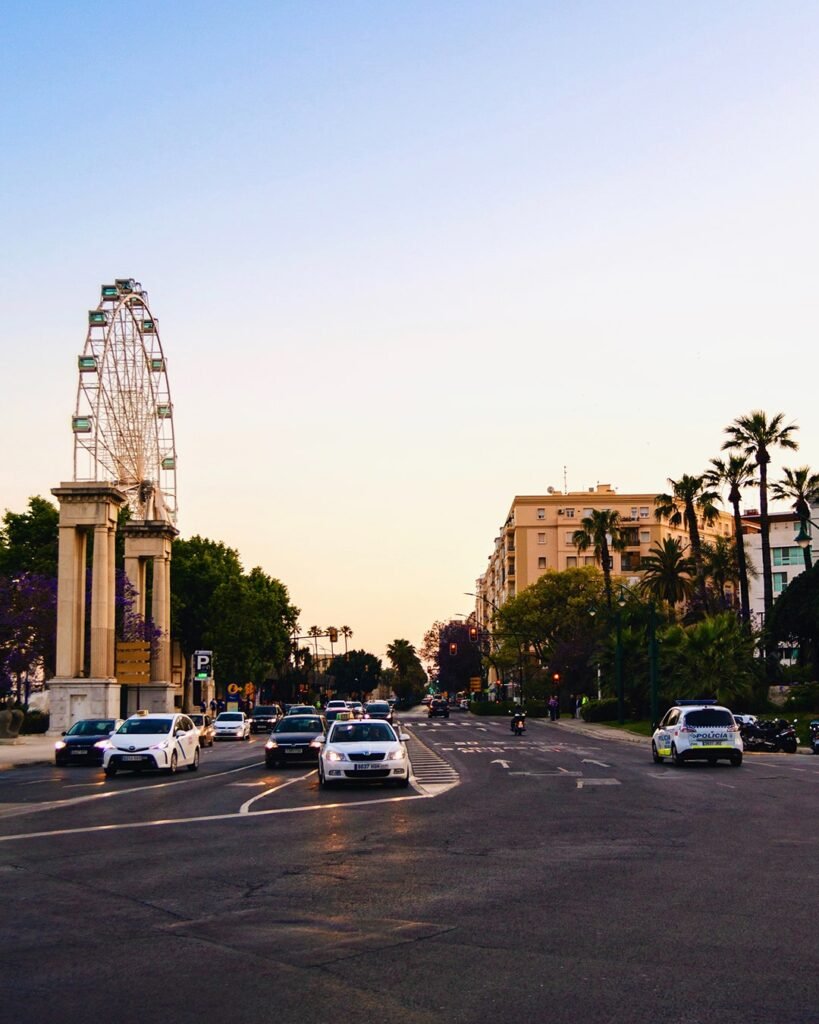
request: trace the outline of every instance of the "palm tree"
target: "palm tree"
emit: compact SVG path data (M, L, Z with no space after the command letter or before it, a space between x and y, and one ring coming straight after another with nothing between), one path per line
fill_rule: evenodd
M804 466L797 469L783 468L784 478L772 484L771 491L772 496L778 500L786 500L793 499L792 505L805 529L809 532L811 506L819 502L819 473L812 473L809 467ZM803 550L805 568L810 569L812 565L811 548L809 543Z
M731 602L728 597L727 588L729 583L735 589L739 581L738 554L738 546L732 538L718 536L713 544L703 543L703 569L706 580L710 580L713 592L718 595L718 611L723 611L731 607Z
M750 606L748 580L749 574L744 545L744 535L740 508L741 498L741 489L756 483L754 467L744 454L731 454L726 461L717 457L710 460L711 468L706 471L705 476L706 483L715 487L725 484L729 489L728 499L733 509L737 564L739 577L741 616L746 629L750 629Z
M794 424L783 426L784 414L779 412L769 420L765 412L761 410L755 410L747 415L736 418L724 431L729 436L721 448L740 450L758 466L759 478L760 518L764 606L766 621L773 604L773 595L769 527L767 469L771 459L770 450L776 447L793 450L798 449L798 444L790 435L799 428Z
M344 638L345 646L345 660L348 656L347 643L349 638L352 638L353 632L351 628L346 625L340 627L339 631Z
M312 625L307 631L307 635L314 638L315 652L316 661L318 659L318 639L323 633L322 629L316 625Z
M387 656L395 669L399 677L403 679L411 665L418 660L416 649L409 641L402 639L396 639L387 647L386 652Z
M644 558L642 563L643 575L638 586L641 593L671 606L690 600L694 589L693 579L696 569L693 558L685 554L679 539L667 536L660 543L651 548L648 556Z
M718 519L719 513L714 503L720 499L716 491L706 489L705 475L695 476L685 474L676 481L668 477L668 482L671 487L671 493L660 494L655 497L655 517L659 522L666 518L672 527L683 526L688 533L691 547L691 556L694 561L700 602L704 608L707 601L706 587L702 569L702 543L699 530L698 513L702 518L704 524L709 525Z
M606 509L601 510L593 509L590 516L584 517L581 521L581 528L575 531L572 539L579 552L592 548L596 560L602 567L607 605L610 611L612 606L611 569L612 560L609 550L623 550L626 545L621 533L620 514L616 510Z

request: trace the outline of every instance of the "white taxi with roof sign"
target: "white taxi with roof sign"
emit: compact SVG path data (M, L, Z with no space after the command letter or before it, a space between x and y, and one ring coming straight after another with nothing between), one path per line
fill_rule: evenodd
M675 765L679 766L690 760L704 760L711 764L721 759L729 761L732 766L740 766L743 758L743 746L739 728L731 711L714 700L679 700L666 714L654 731L652 737L652 755L655 763L661 763L664 757L670 757Z

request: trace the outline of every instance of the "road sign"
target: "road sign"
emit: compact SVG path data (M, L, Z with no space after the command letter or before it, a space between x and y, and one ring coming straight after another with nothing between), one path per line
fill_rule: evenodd
M470 685L470 691L475 692L482 690L482 682L481 677L470 677L469 683Z
M212 675L212 651L195 651L193 657L194 678L201 680L209 679Z

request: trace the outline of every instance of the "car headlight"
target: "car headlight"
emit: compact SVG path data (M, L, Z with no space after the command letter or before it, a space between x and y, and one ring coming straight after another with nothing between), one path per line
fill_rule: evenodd
M102 750L104 750L111 746L110 741L106 740L101 740L94 744L95 748Z
M403 759L404 755L402 750L400 748L389 751L387 754L386 757L387 760L396 760Z
M278 746L277 742L271 738L267 741L265 745L266 749L272 749Z
M159 749L166 750L169 744L167 739L156 744L153 744L150 749Z
M66 747L67 745L64 741L60 740L55 743L55 750L60 750Z
M334 750L328 750L326 753L326 759L332 762L336 762L340 761L347 760L347 754Z
M243 727L239 727L235 729L235 735L240 735L244 732Z

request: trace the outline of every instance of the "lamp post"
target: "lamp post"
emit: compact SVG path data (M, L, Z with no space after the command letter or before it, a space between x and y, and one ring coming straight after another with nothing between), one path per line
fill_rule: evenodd
M809 524L818 525L808 517L800 517L800 527L798 532L794 539L795 543L802 549L805 563L805 568L809 570L812 566L811 545L811 537Z
M624 725L624 703L622 657L622 621L621 612L625 602L624 592L621 586L620 594L617 600L617 609L615 613L616 642L615 655L615 677L618 706L618 721L619 725Z
M658 722L658 681L657 658L656 623L656 610L654 602L650 600L649 605L648 633L649 637L649 670L650 692L650 716L652 727Z

